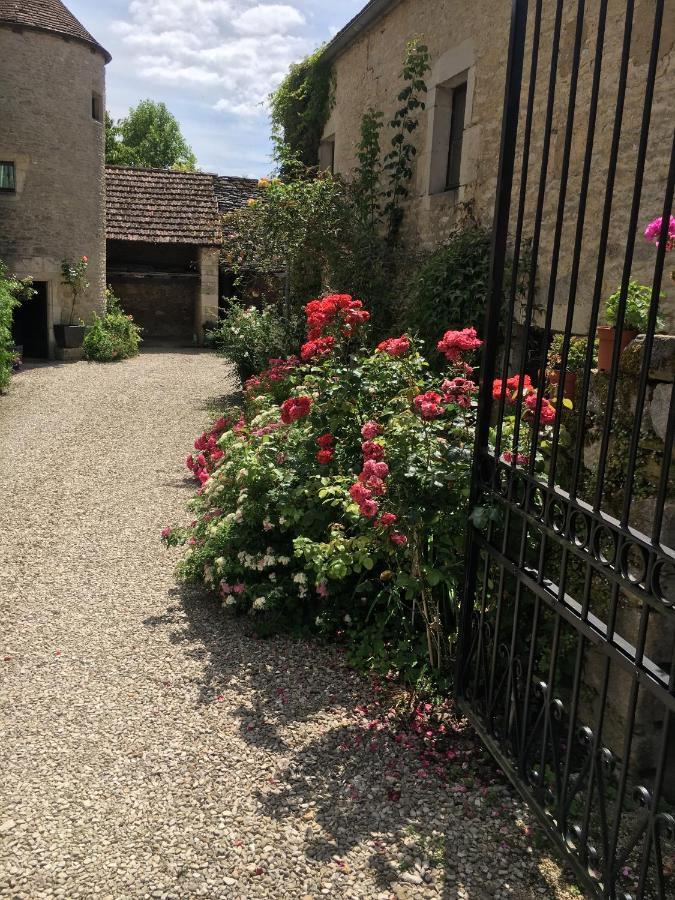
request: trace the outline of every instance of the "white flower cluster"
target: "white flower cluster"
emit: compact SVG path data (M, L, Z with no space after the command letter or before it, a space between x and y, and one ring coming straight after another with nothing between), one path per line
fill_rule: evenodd
M255 611L262 611L266 608L267 602L265 597L258 597L253 601L252 608Z

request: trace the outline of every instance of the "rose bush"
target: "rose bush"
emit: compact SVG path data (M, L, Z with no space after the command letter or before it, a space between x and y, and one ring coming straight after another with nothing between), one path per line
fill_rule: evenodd
M164 541L187 548L178 570L183 578L209 585L231 609L254 616L259 629L310 628L349 639L355 659L386 672L392 669L416 682L431 670L441 670L452 655L457 594L464 575L463 551L467 524L477 390L470 358L480 345L474 329L446 333L438 346L449 360L448 371L433 376L414 339L405 335L382 342L374 352L363 348L369 313L349 295L333 295L306 305L307 343L319 344L321 352L301 353L303 359L271 360L268 369L246 382L243 408L229 413L198 439L187 463L200 483L189 528L165 528Z

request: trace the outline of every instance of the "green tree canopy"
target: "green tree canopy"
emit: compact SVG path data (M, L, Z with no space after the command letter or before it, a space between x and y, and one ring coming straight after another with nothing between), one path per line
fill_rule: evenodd
M105 147L107 163L113 165L124 165L144 167L181 169L188 171L194 170L196 166L196 157L183 136L178 122L164 104L144 99L134 108L130 109L129 114L116 122L106 113L106 136Z

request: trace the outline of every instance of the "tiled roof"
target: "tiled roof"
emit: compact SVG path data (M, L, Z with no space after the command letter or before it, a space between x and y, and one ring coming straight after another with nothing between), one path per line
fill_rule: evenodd
M219 246L222 242L221 222L214 187L214 175L207 173L110 166L106 168L106 209L107 217L106 236L110 239L156 243L190 244L204 246Z
M107 62L111 59L110 54L105 50L64 5L60 0L0 0L0 24L9 23L31 28L52 32L85 42L93 46L102 52Z
M219 208L221 214L229 213L246 205L248 200L257 196L259 192L257 180L242 177L216 176L214 186Z

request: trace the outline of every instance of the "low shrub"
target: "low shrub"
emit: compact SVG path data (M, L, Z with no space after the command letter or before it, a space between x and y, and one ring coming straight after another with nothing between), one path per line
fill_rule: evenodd
M467 321L481 324L484 318L489 284L490 232L475 223L452 234L447 243L433 252L414 275L409 285L404 315L406 327L417 334L424 342L430 353L430 361L440 365L443 359L434 350L445 328L461 328Z
M95 314L93 323L88 330L83 343L83 347L85 358L91 361L108 362L120 360L132 357L138 354L141 341L141 329L133 322L133 318L124 312L117 298L109 288L106 294L106 310L105 315L101 317Z
M4 392L8 386L13 370L17 368L17 355L14 349L12 338L12 331L13 311L20 303L23 297L29 299L33 292L30 279L19 280L9 275L6 265L0 261L0 392Z
M243 409L231 411L198 439L186 463L200 483L189 528L166 527L164 541L187 548L178 570L183 579L203 583L219 593L228 608L253 616L259 633L280 629L307 629L348 641L352 660L386 674L393 670L413 684L446 670L453 651L457 594L464 575L464 549L474 433L476 391L470 359L480 343L473 328L447 332L438 346L446 361L446 372L433 376L415 341L406 335L385 340L373 351L362 347L369 316L360 302L339 294L306 305L307 335L298 357L280 361L246 384Z
M255 307L242 307L235 300L231 300L217 327L209 331L207 337L208 343L221 355L226 357L233 362L242 383L267 368L270 359L283 357L289 354L296 342L299 331L299 324L293 317L289 319L283 315L276 305L268 305L259 310Z

